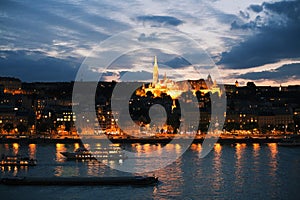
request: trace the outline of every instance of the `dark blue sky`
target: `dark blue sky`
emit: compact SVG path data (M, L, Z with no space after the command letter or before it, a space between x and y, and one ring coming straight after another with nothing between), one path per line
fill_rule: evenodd
M264 1L260 0L248 1L207 0L177 1L96 1L76 1L68 0L64 1L2 0L0 4L0 76L14 76L28 82L39 81L67 81L74 80L79 67L84 60L99 43L123 31L143 27L164 27L184 33L200 44L217 65L225 83L233 83L236 79L243 83L254 80L258 85L300 84L300 76L299 72L300 62L300 1ZM132 67L125 63L112 73L120 75L125 71L133 71ZM172 63L173 67L180 67L182 63L176 63L176 58L167 59L162 58L161 63ZM138 73L150 73L151 70L141 67ZM155 39L155 35L145 37L141 35L145 39ZM149 55L150 60L155 55ZM140 77L148 77L148 74Z

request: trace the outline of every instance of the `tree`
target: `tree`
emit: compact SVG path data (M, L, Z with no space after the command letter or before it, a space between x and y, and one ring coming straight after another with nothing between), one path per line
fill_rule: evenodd
M258 123L256 122L249 122L251 123L246 123L244 127L245 130L252 130L258 128Z
M22 134L28 131L28 127L24 124L23 123L19 123L17 126L17 128L20 134L21 133Z
M51 124L46 122L42 122L38 124L37 130L41 132L45 132L49 131L50 127L51 129Z
M239 129L239 124L235 122L227 122L225 125L225 129L228 131L237 130Z
M12 131L14 127L12 123L8 122L9 123L4 124L3 128L7 133L11 132L11 129Z

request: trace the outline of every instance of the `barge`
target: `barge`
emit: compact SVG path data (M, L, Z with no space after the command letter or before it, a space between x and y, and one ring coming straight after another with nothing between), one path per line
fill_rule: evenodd
M154 176L121 176L119 177L13 177L1 178L0 181L1 184L10 185L40 185L38 186L45 185L58 185L75 186L98 185L116 185L114 186L131 185L142 186L153 185L157 183L158 183L158 178Z

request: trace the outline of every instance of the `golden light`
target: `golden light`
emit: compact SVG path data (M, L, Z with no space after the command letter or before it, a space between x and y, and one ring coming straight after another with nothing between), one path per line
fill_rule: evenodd
M253 148L256 152L257 151L260 149L260 144L258 143L253 143Z
M237 145L236 143L236 153L237 161L239 161L241 159L243 151L246 146L246 144L244 143L240 144L239 142Z
M274 158L275 158L278 153L277 144L275 143L268 143L268 146L271 153L271 157Z
M80 147L79 143L74 143L74 148L77 149Z
M19 151L19 144L17 143L13 143L13 150L15 155L17 155Z
M135 148L137 152L138 153L142 153L142 145L138 144L135 146Z
M181 152L181 147L178 143L177 145L176 143L175 148L177 154Z
M57 143L56 146L56 161L61 162L65 161L64 160L64 156L59 152L63 152L66 151L65 144L63 144Z
M214 146L214 151L218 154L220 154L222 149L222 145L221 147L220 143L216 143Z
M29 155L30 159L34 159L36 156L36 144L29 144Z
M167 93L170 97L171 96L172 99L175 100L173 99L178 99L182 93L184 91L180 90L173 90L171 89L167 91Z
M202 149L202 145L200 144L192 144L191 146L191 150L198 152L201 152Z

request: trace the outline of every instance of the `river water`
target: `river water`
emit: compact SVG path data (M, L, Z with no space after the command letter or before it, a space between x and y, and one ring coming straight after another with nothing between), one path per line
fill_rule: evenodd
M300 179L300 148L290 148L278 146L274 143L264 144L237 144L233 145L227 144L221 145L217 143L209 154L203 158L199 158L201 149L201 144L193 144L181 157L165 168L144 175L150 175L154 174L159 177L160 183L154 186L141 187L125 186L10 186L0 185L0 193L1 199L53 199L57 200L80 199L190 199L299 199ZM105 165L95 162L66 161L60 152L65 151L74 151L80 144L22 144L15 143L11 144L0 144L0 154L18 154L27 155L38 160L38 165L34 167L16 168L1 167L1 177L8 176L115 176L131 175L115 170L111 169ZM161 146L160 144L134 144L126 146L134 150L150 151ZM174 144L170 144L169 148L175 151L178 145Z

